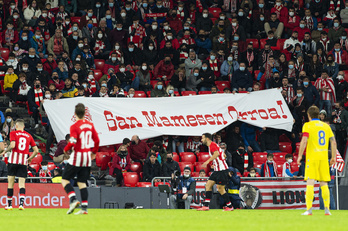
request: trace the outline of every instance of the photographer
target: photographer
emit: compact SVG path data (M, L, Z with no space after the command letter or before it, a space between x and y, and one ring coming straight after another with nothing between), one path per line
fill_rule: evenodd
M185 167L184 170L184 175L180 176L178 171L172 174L172 182L171 182L174 193L175 194L170 196L171 206L172 209L177 209L178 207L178 203L180 202L184 202L185 204L185 209L190 209L190 205L193 198L193 193L194 195L196 187L196 183L195 180L189 175L191 175L191 171L190 167Z
M178 162L174 161L173 158L173 154L171 153L167 153L166 158L166 162L163 162L162 169L163 167L163 176L166 177L171 177L173 173L177 171L179 174L180 176L181 172Z
M240 178L237 174L237 172L238 170L232 167L229 167L229 177L230 177L227 185L226 186L226 190L234 209L240 208L242 207L242 203L240 202L244 201L240 198L239 193L241 179ZM224 203L224 199L223 201L221 197L220 200L220 204L222 204Z

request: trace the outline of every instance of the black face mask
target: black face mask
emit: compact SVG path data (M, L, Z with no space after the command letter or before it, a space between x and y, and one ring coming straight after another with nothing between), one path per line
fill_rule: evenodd
M279 77L274 77L274 78L277 82L279 79Z
M55 80L57 80L59 78L56 76L52 78Z
M63 24L60 22L58 22L57 25L60 26Z
M126 157L128 153L127 151L120 151L119 156L122 157Z
M169 159L167 156L167 162L172 162L172 158L170 157Z
M248 48L247 50L249 53L253 51L252 48Z
M165 61L165 64L169 65L170 63L170 61Z
M269 53L269 50L265 50L265 53Z
M133 145L137 144L136 143L134 140L130 143Z
M40 85L38 84L34 86L36 87L34 88L40 88Z
M299 6L299 4L294 4L294 8L298 8Z
M238 149L238 151L241 155L242 154L244 153L244 149Z

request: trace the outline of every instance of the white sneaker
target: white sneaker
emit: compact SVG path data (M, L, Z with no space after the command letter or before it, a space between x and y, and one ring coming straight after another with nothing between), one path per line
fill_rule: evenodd
M10 206L7 206L3 209L8 210L13 210L12 206L8 207Z
M327 208L325 208L325 215L332 215L329 209Z
M19 210L24 210L24 207L23 206L19 206Z
M312 215L312 211L310 210L308 210L303 213L300 215L311 216Z
M68 209L67 214L69 214L73 213L74 210L78 207L79 207L80 203L78 200L76 200L71 203L70 204L69 211Z
M87 215L88 213L88 211L86 210L81 209L81 210L75 213L75 215Z

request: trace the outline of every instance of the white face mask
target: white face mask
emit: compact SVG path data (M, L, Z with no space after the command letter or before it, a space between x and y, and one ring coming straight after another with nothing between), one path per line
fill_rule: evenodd
M294 16L294 12L289 12L289 14L291 17Z
M155 30L157 29L157 25L152 25L152 29Z
M130 98L133 98L134 94L129 94Z
M150 51L154 49L154 47L153 46L149 46L149 49Z
M205 12L203 15L203 18L207 18L208 16L207 12L206 14Z
M121 13L121 17L126 17L126 13Z
M288 159L288 163L292 163L293 161L293 159Z
M102 34L98 34L98 38L100 39L104 36Z
M89 79L93 79L93 75L89 75L89 77L88 75Z
M273 161L269 160L267 160L267 163L273 163Z
M81 59L80 58L76 58L76 61L80 61Z
M81 48L85 45L83 44L78 44L78 47Z
M167 36L168 41L169 40L172 40L172 36Z
M343 80L345 78L341 75L339 75L336 77L340 80Z
M147 66L142 66L142 70L147 70Z
M233 27L237 26L237 23L232 23L232 26L235 26Z
M187 178L190 176L189 174L187 175L188 174L184 174L184 177Z
M276 6L280 6L282 4L280 2L276 2Z
M26 71L29 69L27 67L23 67L23 70Z
M51 97L51 95L50 94L46 94L45 97L46 99L50 99Z
M168 30L169 28L169 26L164 26L164 30Z
M120 46L115 46L115 50L119 50L120 48Z
M125 70L125 68L120 68L120 70L119 68L120 72L124 72Z
M68 160L64 160L64 164L67 164L68 162Z

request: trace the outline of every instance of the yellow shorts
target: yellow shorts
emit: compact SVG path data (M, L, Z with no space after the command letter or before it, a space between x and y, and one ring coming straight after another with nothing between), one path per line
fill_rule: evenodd
M331 181L330 170L329 164L328 160L306 160L306 162L305 175L304 180L313 179L319 181L327 182Z

